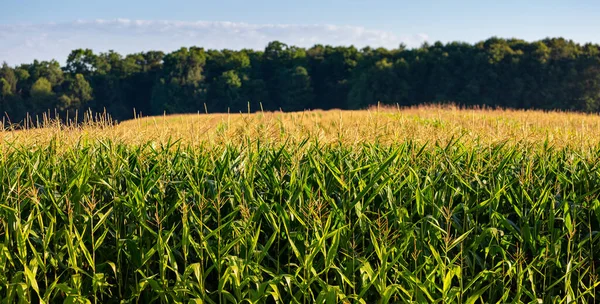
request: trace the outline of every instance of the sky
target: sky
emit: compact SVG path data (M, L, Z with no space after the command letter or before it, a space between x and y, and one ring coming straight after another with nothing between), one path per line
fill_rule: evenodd
M559 36L582 43L591 42L600 43L600 1L516 0L493 1L489 0L437 0L404 1L396 0L309 0L295 1L273 0L213 0L209 1L189 0L111 0L93 1L71 0L0 0L0 61L13 65L40 60L56 59L63 64L72 49L89 48L96 52L116 51L123 54L153 50L172 51L184 46L199 46L211 49L263 49L269 41L278 40L291 45L309 47L315 44L346 45L394 48L402 43L410 47L419 47L423 42L450 41L478 42L493 36L524 39L530 41Z

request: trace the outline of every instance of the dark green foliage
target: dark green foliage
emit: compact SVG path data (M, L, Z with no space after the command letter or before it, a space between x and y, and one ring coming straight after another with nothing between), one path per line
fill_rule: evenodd
M508 303L598 303L600 295L598 272L600 253L599 150L557 150L545 147L495 146L464 146L460 142L442 146L420 147L407 142L390 147L374 145L360 147L318 146L261 147L256 145L199 149L169 145L163 147L118 145L111 142L81 143L71 150L58 151L56 145L34 148L9 148L0 160L0 297L3 303L29 302L78 303L87 300L100 303L190 303L274 303L389 303Z
M59 99L59 109L64 110L75 110L83 108L85 109L86 103L92 99L92 89L89 83L87 82L82 74L76 74L73 80L69 80L65 93Z
M44 111L56 107L56 101L55 94L52 90L52 86L51 82L44 77L39 77L36 81L31 87L30 92L30 100L31 104L35 105L37 111Z
M378 103L403 106L425 103L451 102L468 106L480 105L528 109L552 109L596 112L600 110L600 50L597 44L578 44L562 38L550 38L535 42L494 38L474 44L453 42L445 44L438 42L410 50L402 45L397 49L337 47L317 45L309 49L290 46L277 41L271 42L263 52L250 50L206 50L196 47L184 48L168 54L153 51L123 56L112 51L96 54L89 50L74 50L68 57L66 65L62 70L56 61L25 64L14 68L4 65L0 69L1 92L4 97L12 95L20 106L10 111L18 117L25 117L25 110L34 116L48 110L47 106L101 112L105 110L118 120L131 118L134 110L145 115L169 113L228 112L271 110L294 111L308 109L361 109ZM39 98L30 95L31 87L42 77L51 83L53 98ZM73 92L72 83L84 83L76 75L81 75L90 86L92 99L87 100Z

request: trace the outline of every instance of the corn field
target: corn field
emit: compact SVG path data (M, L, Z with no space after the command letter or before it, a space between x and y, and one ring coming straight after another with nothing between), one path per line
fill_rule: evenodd
M600 237L600 193L599 149L582 153L549 147L532 150L516 146L468 147L456 141L445 146L420 146L408 142L389 147L371 145L350 149L340 146L321 146L307 141L295 147L247 145L190 149L176 143L135 147L107 142L89 143L61 152L56 142L37 149L12 148L1 157L0 296L6 303L26 302L107 303L115 302L210 303L338 303L438 302L451 303L505 302L596 303L599 297Z
M405 140L390 144L365 141L359 144L321 143L313 138L290 142L263 142L250 140L220 144L191 144L175 141L132 144L110 139L82 139L71 145L57 138L40 144L5 142L0 153L0 302L7 303L507 303L595 303L600 301L600 145L574 148L542 142L536 144L510 141L480 144L458 138L442 143Z

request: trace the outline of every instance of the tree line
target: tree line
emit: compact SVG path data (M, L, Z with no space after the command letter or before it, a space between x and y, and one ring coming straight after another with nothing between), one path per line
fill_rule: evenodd
M307 109L361 109L377 103L407 106L424 103L450 102L467 106L481 105L528 109L555 109L594 112L600 110L600 46L596 44L580 44L561 38L549 38L534 42L494 37L474 44L460 42L424 44L418 48L409 49L402 45L395 49L317 45L307 49L289 45L276 41L269 43L264 50L208 50L198 47L183 48L167 54L160 51L149 51L124 56L112 51L97 54L88 49L77 49L70 53L64 67L56 61L37 61L12 67L4 63L0 69L0 111L14 122L22 120L28 113L33 116L43 113L70 112L89 110L101 112L105 110L118 120L132 118L133 110L148 115L168 113L229 112L268 110L297 111Z

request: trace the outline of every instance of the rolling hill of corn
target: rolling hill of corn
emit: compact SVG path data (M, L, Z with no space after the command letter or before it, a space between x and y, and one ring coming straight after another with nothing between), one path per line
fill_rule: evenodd
M294 113L183 115L140 118L114 125L108 120L89 119L80 127L48 122L38 123L39 128L0 131L0 302L5 303L438 303L594 303L600 302L600 115L426 106L406 109L378 108L362 111L317 111Z

